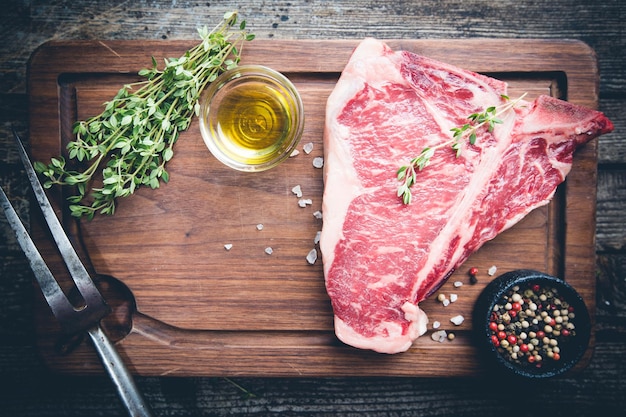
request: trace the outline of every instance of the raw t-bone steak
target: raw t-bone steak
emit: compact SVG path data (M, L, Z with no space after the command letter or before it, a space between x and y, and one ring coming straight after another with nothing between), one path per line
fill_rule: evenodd
M395 171L424 149L452 139L451 129L468 123L467 116L506 102L507 84L503 82L405 51L394 52L385 43L366 38L355 50L327 102L324 139L325 159L322 236L321 241L326 288L334 311L335 332L340 340L355 347L389 353L405 352L426 329L428 319L417 305L438 288L460 264L487 241L518 222L533 209L548 203L570 169L575 148L614 128L602 113L544 96L532 102L521 101L511 110L498 117L503 120L490 134L484 125L473 147L466 139L460 157L449 145L437 151L426 168L418 173L411 204L405 205L396 193L398 184Z

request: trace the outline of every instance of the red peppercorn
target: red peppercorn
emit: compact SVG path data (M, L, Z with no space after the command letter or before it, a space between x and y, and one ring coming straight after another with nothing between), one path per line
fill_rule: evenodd
M550 326L554 327L556 324L556 320L553 318L552 318L549 324L550 324Z
M519 311L521 310L521 306L519 302L514 302L511 304L513 312L514 311Z
M528 360L529 363L533 363L535 362L535 358L532 354L531 356L529 356L527 360Z
M520 347L520 351L525 353L529 351L529 346L526 344L521 344Z
M498 347L500 344L500 342L497 336L496 335L492 335L491 338L492 344L496 347Z
M476 276L478 273L478 268L474 267L472 267L468 272L470 280L469 280L472 285L477 283L478 281Z
M510 317L515 318L517 315L517 311L513 310L511 310L508 312Z
M543 339L545 336L545 332L541 330L538 330L536 334L538 339Z
M507 339L510 344L516 344L517 342L517 338L514 334L510 334L507 338Z
M506 338L507 336L505 332L503 331L499 331L497 334L498 339L500 339L501 340Z
M491 321L489 325L489 329L493 331L497 331L498 329L498 325L495 321Z
M535 292L538 292L540 289L541 288L539 284L535 284L532 286L532 290Z
M561 335L565 337L569 336L570 335L570 331L567 329L562 329L561 331Z
M560 360L560 354L558 353L554 353L552 359L556 361Z

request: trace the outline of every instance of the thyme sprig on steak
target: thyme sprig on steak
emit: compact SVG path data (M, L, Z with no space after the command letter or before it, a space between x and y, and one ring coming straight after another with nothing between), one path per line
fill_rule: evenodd
M466 118L470 121L462 126L451 128L452 138L448 141L433 146L425 147L418 156L412 158L409 164L400 167L396 172L397 178L400 183L397 190L397 196L401 198L404 204L410 204L412 197L411 187L417 182L417 172L421 171L429 165L436 151L443 148L450 147L456 152L457 159L462 153L463 146L466 140L471 145L475 145L477 138L477 130L485 126L488 132L492 132L496 124L503 123L499 116L513 108L527 95L525 93L517 99L511 100L507 95L500 95L505 102L498 106L490 106L483 111L471 114Z

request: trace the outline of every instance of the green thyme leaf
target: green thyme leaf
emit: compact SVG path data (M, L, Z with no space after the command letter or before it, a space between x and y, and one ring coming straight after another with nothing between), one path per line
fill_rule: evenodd
M227 12L220 23L211 30L205 27L197 30L202 41L179 58L164 59L164 68L159 71L156 59L152 56L151 67L143 69L138 73L144 80L121 87L113 99L104 103L103 113L85 120L76 122L72 128L76 138L67 145L68 164L63 156L52 158L49 163L35 162L35 170L45 178L44 187L49 188L55 185L74 187L75 193L68 198L70 212L74 216L92 219L96 213L110 215L115 213L116 198L129 196L141 185L158 188L160 180L169 181L169 176L163 167L174 155L173 146L182 130L187 129L193 116L199 114L199 97L205 87L224 71L239 64L243 43L254 39L254 35L247 33L245 21L238 22L238 12ZM94 184L101 169L101 184Z
M502 100L506 102L498 106L489 106L483 112L477 113L473 113L466 117L470 122L458 127L454 127L449 130L452 132L452 139L438 145L424 148L420 153L418 157L411 159L410 164L399 168L396 173L397 179L400 183L397 190L397 196L402 199L403 204L410 204L412 197L411 188L417 181L417 172L426 168L430 163L431 159L434 155L436 150L450 146L455 152L457 158L461 156L465 137L470 145L475 145L478 137L477 130L486 125L488 132L492 132L497 124L501 124L504 122L498 116L514 108L526 95L526 93L514 101L511 101L507 95L501 95Z

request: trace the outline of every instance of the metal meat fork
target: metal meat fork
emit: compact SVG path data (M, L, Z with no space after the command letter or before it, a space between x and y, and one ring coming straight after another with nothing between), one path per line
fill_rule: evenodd
M105 302L71 244L49 202L18 135L14 129L13 134L17 143L20 156L24 165L37 201L71 276L84 300L84 305L76 307L70 302L49 269L4 192L0 186L0 203L22 249L28 258L31 268L50 307L65 333L72 334L87 332L109 375L113 381L124 404L131 416L151 416L151 411L135 384L131 375L112 343L100 327L100 320L111 311Z

